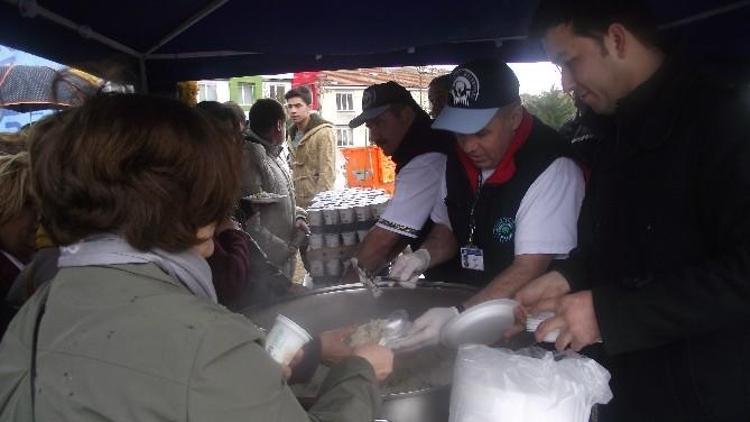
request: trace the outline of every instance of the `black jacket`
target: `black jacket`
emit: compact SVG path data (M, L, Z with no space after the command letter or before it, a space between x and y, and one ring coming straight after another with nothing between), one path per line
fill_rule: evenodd
M750 258L750 95L698 76L690 65L671 59L649 80L620 102L613 119L586 122L601 135L591 163L591 177L581 216L580 247L560 269L575 290L591 289L615 396L612 405L605 408L605 420L640 421L740 421L750 417Z

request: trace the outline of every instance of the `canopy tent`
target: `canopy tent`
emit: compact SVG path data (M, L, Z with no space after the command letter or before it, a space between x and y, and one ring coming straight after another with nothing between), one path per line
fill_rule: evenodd
M102 67L115 63L127 71L128 79L157 90L179 81L253 74L360 67L457 63L479 56L498 55L510 63L545 60L538 43L526 39L526 29L536 4L534 0L412 1L381 0L377 2L349 0L331 0L323 2L296 2L225 0L163 0L158 2L133 0L127 2L46 0L0 0L0 43L102 75ZM750 34L745 29L750 17L750 1L712 0L651 0L652 7L666 34L680 40L691 52L719 63L731 63L746 70L750 49Z

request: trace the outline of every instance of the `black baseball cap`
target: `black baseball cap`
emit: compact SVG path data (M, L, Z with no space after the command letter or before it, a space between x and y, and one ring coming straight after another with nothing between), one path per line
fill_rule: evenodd
M408 91L404 87L393 81L384 83L371 85L364 91L362 99L362 106L363 112L349 122L349 128L355 128L383 113L391 104L403 104L413 106L417 106L416 102Z
M431 127L440 129L462 134L475 134L485 127L500 108L519 100L519 83L517 77L507 64L498 59L489 58L474 60L456 67L450 75L449 101Z

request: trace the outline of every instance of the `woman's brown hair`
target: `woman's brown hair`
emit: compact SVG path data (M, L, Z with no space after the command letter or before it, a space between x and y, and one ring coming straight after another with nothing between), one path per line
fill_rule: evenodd
M98 95L83 105L47 122L47 130L31 132L30 147L33 189L38 199L45 226L57 244L67 245L94 233L109 232L121 234L135 249L146 250L157 247L174 252L184 250L200 242L195 235L198 228L217 222L229 214L239 194L239 146L230 137L216 129L201 113L178 101L165 98L129 94Z

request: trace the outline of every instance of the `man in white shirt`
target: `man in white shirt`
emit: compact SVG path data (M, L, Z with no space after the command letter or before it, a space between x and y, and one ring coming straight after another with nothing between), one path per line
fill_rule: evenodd
M553 259L565 258L577 244L577 219L584 194L584 181L581 169L567 156L567 145L556 132L531 115L520 104L517 77L506 64L494 59L479 59L458 67L451 73L451 86L449 103L436 120L432 127L453 132L456 137L455 147L448 152L446 167L431 216L435 224L421 248L414 253L401 255L391 268L391 277L409 283L430 267L453 260L457 271L453 280L481 287L480 291L466 302L455 307L430 309L416 321L409 337L399 344L399 348L414 349L437 343L440 331L445 323L464 309L490 299L510 297L527 283L545 272Z
M440 187L436 182L445 173L445 152L452 141L452 135L448 132L432 129L430 117L420 107L406 89L393 81L386 83L372 85L365 90L362 102L364 111L348 124L353 128L365 124L370 132L370 140L380 147L396 164L395 193L382 215L363 241L356 257L360 267L371 273L378 271L403 249L407 243L418 245L423 239L423 229L430 226L429 217L434 200Z

